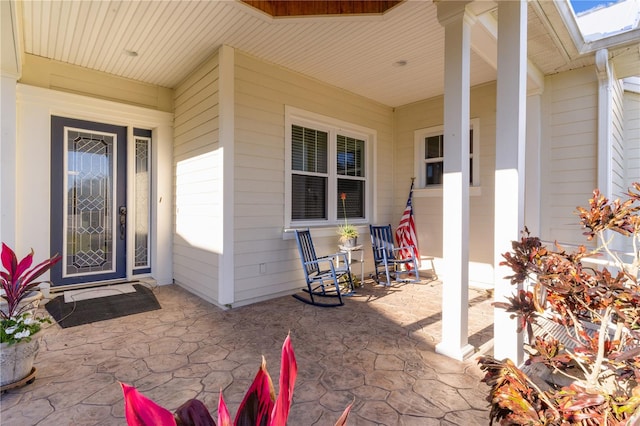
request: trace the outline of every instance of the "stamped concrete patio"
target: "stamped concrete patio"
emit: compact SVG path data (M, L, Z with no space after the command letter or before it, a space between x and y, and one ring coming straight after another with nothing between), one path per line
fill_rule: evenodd
M65 329L55 324L46 330L36 364L38 370L35 382L24 387L7 391L1 397L0 424L5 425L126 425L119 381L134 385L147 396L172 410L189 398L199 398L211 411L215 420L220 389L233 416L258 367L263 354L276 387L279 373L281 345L290 331L299 369L289 425L333 425L348 404L354 402L348 425L488 425L487 386L479 381L482 376L474 357L465 362L457 362L434 352L441 333L441 283L436 281L381 288L368 282L340 308L320 308L306 305L288 296L244 307L223 311L174 285L155 288L162 309L146 313ZM492 326L491 299L486 291L470 289L470 344L491 350Z

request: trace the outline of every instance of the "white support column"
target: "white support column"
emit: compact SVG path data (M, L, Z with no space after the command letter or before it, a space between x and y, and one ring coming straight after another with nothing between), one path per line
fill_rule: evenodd
M10 1L0 1L0 31L2 42L0 46L0 242L4 242L17 251L17 220L18 216L17 165L17 109L16 86L21 74L20 47L20 39L18 31L18 14L16 8L16 0Z
M498 265L503 259L501 254L511 250L511 241L520 239L524 223L524 211L525 151L527 44L527 2L501 1L498 5L498 55L497 88L496 145L494 250L495 276L495 302L502 302L518 290L504 277L511 274L510 269ZM523 333L517 333L517 320L509 318L510 314L497 307L494 311L494 355L497 359L510 358L516 365L523 361Z
M473 348L468 342L469 230L469 131L470 109L470 37L472 20L465 10L466 2L438 2L438 19L445 28L445 85L444 108L444 157L443 200L443 254L445 266L442 301L442 341L435 347L437 352L461 361L473 353Z
M525 166L525 204L524 223L534 236L540 236L541 210L540 212L541 200L541 151L542 134L541 101L542 89L537 89L532 93L528 94L526 108L526 136L525 157L526 161Z
M17 208L17 172L16 165L17 161L16 100L16 77L2 75L0 82L0 205L0 240L16 250Z
M222 245L223 249L219 267L218 299L219 305L232 305L235 300L235 273L234 250L235 245L234 234L235 228L234 171L235 167L234 152L235 128L234 119L235 91L234 86L235 52L232 47L223 44L219 51L219 106L220 110L219 125L219 140L223 158L222 165L223 169L221 182L223 198L223 221L221 230L223 237Z
M607 49L601 49L596 52L595 58L596 72L598 79L598 114L597 145L598 149L597 172L597 186L601 193L607 198L612 199L613 195L612 182L612 155L611 151L612 103L612 73L609 64Z

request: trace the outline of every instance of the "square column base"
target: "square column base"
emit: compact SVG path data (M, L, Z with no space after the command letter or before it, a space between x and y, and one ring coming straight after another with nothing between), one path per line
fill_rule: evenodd
M471 345L468 344L463 347L453 346L447 346L444 341L436 345L436 353L438 353L457 360L462 361L466 360L470 357L475 353L475 348Z

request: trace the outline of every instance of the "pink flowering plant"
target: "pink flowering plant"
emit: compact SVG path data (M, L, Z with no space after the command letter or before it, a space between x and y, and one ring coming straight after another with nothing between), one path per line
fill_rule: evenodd
M34 281L47 271L62 258L56 255L32 267L34 251L33 250L19 262L13 250L3 243L2 245L1 260L3 269L0 273L1 298L6 302L6 308L0 309L0 343L14 344L23 341L29 341L33 335L39 331L44 323L50 323L49 318L39 318L33 315L33 305L22 303L41 282Z

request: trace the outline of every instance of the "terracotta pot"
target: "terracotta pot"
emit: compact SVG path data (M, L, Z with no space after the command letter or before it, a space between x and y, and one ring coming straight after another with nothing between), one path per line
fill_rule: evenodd
M0 386L8 385L19 381L26 377L31 373L36 355L39 349L39 337L37 334L28 342L23 341L12 345L5 343L0 343Z

